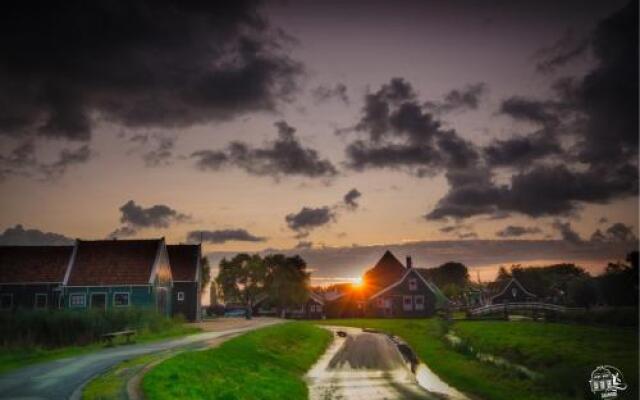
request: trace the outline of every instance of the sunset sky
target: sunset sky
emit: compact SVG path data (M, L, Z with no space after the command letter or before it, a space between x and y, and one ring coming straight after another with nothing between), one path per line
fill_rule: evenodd
M0 244L64 243L69 237L89 239L165 237L169 243L201 240L215 263L222 255L276 249L299 252L309 260L317 284L352 279L390 247L401 257L410 254L425 268L453 258L484 272L502 264L577 261L594 270L638 245L638 2L612 1L321 1L234 2L234 9L218 9L208 3L135 1L121 3L108 1L48 3L40 9L20 10L28 4L10 4L0 17L0 181Z

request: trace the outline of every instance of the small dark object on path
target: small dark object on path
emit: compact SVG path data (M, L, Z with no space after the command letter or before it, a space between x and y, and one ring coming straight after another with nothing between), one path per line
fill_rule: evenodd
M337 336L342 337L347 337L347 333L344 331L338 331L336 332Z

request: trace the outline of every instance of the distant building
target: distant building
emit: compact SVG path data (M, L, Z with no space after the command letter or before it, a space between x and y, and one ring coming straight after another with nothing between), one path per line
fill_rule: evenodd
M537 296L526 289L524 287L516 278L511 278L502 288L499 292L490 298L490 304L518 303L535 301L537 300Z
M61 287L73 250L73 246L0 246L0 311L12 311L19 308L30 309L51 309L60 307Z
M364 316L385 317L423 317L433 315L437 309L446 307L450 302L433 282L428 279L426 269L414 268L410 257L407 257L407 263L405 267L390 251L386 251L376 265L365 273L363 279L363 285L346 292L326 304L327 315L331 317L360 317Z
M172 301L173 305L172 310L173 315L181 314L189 321L201 321L201 303L200 298L202 286L202 271L201 260L202 258L201 245L191 245L181 244L179 245L168 245L167 248L173 280Z
M304 319L322 319L325 315L324 310L325 300L318 294L310 290L308 293L307 300L298 304L289 306L283 309L280 309L270 301L269 297L266 293L262 294L257 297L253 306L253 314L265 316L284 316L285 318Z
M98 309L102 310L124 308L132 306L153 309L165 315L171 315L171 299L172 277L166 243L163 238L151 240L107 240L91 241L77 240L70 261L63 284L63 300L64 308L75 310Z

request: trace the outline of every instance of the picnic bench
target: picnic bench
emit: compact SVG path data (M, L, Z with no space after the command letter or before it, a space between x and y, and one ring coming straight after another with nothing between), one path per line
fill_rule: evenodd
M105 333L105 334L101 335L102 340L107 342L107 346L113 346L113 340L118 337L123 336L126 338L126 344L130 343L131 337L136 334L136 330L123 330L123 331Z

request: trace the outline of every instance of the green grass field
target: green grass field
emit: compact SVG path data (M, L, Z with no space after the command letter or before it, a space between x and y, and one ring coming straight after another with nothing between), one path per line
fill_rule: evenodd
M34 346L29 347L7 348L0 348L0 374L36 363L50 361L63 358L80 355L101 350L105 348L104 344L97 343L94 343L83 346L68 346L50 349ZM134 339L136 343L144 343L183 336L199 332L201 329L184 324L174 324L168 329L158 332L144 332L140 334ZM114 345L121 345L125 342L124 338L114 340Z
M182 353L161 363L149 372L143 379L143 390L147 399L155 400L166 399L266 399L306 399L308 392L302 377L324 351L331 340L331 333L307 323L293 322L256 330L229 341L214 349Z
M612 364L623 370L628 382L635 386L635 392L630 389L627 398L637 398L638 352L636 329L603 328L551 323L486 321L460 321L453 324L451 329L478 351L495 354L524 365L544 375L543 381L533 381L521 376L516 372L482 363L470 355L455 351L441 338L447 327L438 318L416 320L357 319L347 320L328 320L320 322L324 324L374 328L402 337L412 346L422 360L445 381L464 392L486 399L500 400L523 399L579 399L584 397L589 373L595 366L605 363Z

